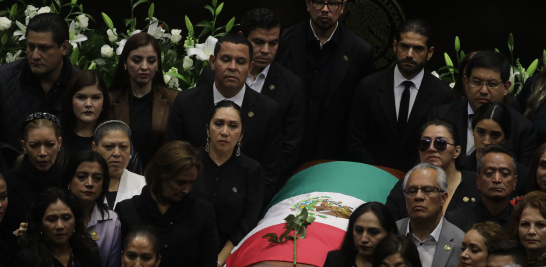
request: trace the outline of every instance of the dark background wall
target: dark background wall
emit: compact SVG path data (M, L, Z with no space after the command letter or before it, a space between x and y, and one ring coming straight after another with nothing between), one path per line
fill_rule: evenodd
M447 52L455 62L454 43L455 36L459 36L462 49L467 53L471 51L497 48L508 57L509 53L507 45L509 33L513 33L515 41L515 58L519 57L525 69L535 58L542 58L542 50L546 48L546 0L501 0L460 0L456 1L436 0L398 0L397 3L406 19L419 18L424 19L432 25L437 35L434 55L428 67L434 70L445 65L443 53ZM226 0L224 8L217 22L221 26L234 16L238 22L246 10L258 7L269 8L279 15L286 27L294 25L308 17L304 0ZM187 33L184 22L184 15L188 15L194 24L204 19L211 20L211 13L203 7L207 4L211 4L212 0L155 0L155 17L168 23L169 27L183 30L183 36ZM122 18L130 18L130 0L79 0L85 11L95 17L102 26L103 22L99 12L104 12L111 17L118 32L126 30ZM143 19L138 21L139 27L143 26L149 4L144 3L135 9L135 16ZM0 3L0 9L4 9L17 1L8 0ZM395 0L369 0L384 3L390 2L394 4ZM42 6L42 1L27 1L33 3L38 7Z

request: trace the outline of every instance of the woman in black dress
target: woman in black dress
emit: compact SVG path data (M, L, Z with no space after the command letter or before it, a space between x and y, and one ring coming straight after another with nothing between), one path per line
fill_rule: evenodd
M374 256L372 267L393 267L397 266L412 267L422 267L421 261L419 255L419 253L415 244L412 240L405 236L401 235L389 235L379 242L376 249L377 252Z
M417 147L419 150L421 163L427 162L440 167L445 171L448 183L448 198L444 207L444 213L461 208L474 202L481 198L481 192L477 189L477 185L474 172L463 170L461 146L459 146L459 140L458 131L454 125L447 121L442 119L436 119L423 125L421 137ZM397 221L409 216L406 207L406 199L403 193L403 183L404 179L400 179L391 191L387 199L386 204Z
M93 141L93 136L97 125L107 120L109 116L109 111L110 101L105 82L97 72L90 70L84 70L74 75L70 81L63 96L62 105L62 111L60 117L62 128L63 143L62 155L59 162L64 166L70 157L71 154L74 155L82 151L91 149L91 145Z
M6 267L10 266L12 258L14 254L17 243L17 238L12 232L7 230L2 224L0 224L0 267ZM1 223L8 207L8 197L7 186L4 178L0 172L0 223Z
M387 236L393 234L398 234L398 229L395 221L387 207L380 203L374 201L363 204L353 211L349 219L348 227L346 233L339 250L331 251L328 254L323 267L371 267L375 256L376 247L381 240Z
M32 207L27 218L28 220L28 227L25 233L21 235L19 243L23 249L17 253L13 262L13 266L24 267L100 267L101 265L98 248L96 244L88 234L83 221L83 216L77 199L70 191L53 188L49 188L39 195Z
M199 156L203 165L202 172L198 174L193 189L194 196L213 204L216 214L216 225L219 236L219 245L218 264L224 265L233 248L255 227L258 221L264 190L264 180L260 164L254 160L241 153L241 141L243 137L244 123L241 108L233 102L228 100L224 100L217 103L210 114L209 122L206 126L208 138L206 146L199 149Z
M7 185L10 189L10 197L11 207L3 221L4 226L10 231L16 231L24 220L32 203L43 190L49 187L62 187L62 168L57 162L57 157L61 148L62 139L59 120L53 115L46 113L34 113L27 118L23 129L23 134L21 143L25 153L22 157L22 161L21 166L16 167L13 171L4 173Z
M189 194L194 182L201 167L196 153L189 143L181 141L174 141L163 145L152 158L145 172L145 176L147 185L143 188L141 194L123 201L116 206L115 210L120 218L122 229L122 241L126 238L130 229L138 225L150 225L158 232L161 251L161 267L178 266L196 266L213 267L217 266L218 236L215 224L214 207L210 204Z

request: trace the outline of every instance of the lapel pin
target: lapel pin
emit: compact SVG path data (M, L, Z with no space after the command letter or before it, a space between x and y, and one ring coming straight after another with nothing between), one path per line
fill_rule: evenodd
M445 245L444 248L445 251L450 251L451 249L452 248L448 245Z
M96 241L100 239L100 236L96 233L98 232L94 231L91 233L92 240Z
M251 110L248 114L249 117L253 117L254 115L254 114Z
M348 61L348 56L346 55L342 58L346 61Z
M469 198L468 197L464 197L463 200L464 202L468 202L469 200Z
M232 189L234 193L237 193L237 189L238 188L234 187Z
M474 202L476 201L475 198L471 198L471 201Z
M275 88L275 86L274 85L270 85L269 88L270 90L274 90Z

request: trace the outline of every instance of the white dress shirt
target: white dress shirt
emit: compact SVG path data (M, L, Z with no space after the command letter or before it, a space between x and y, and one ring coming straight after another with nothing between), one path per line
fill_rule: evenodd
M336 27L330 36L324 43L324 44L320 43L320 39L316 34L312 26L312 22L310 19L310 25L315 38L317 39L315 40L319 40L320 48L321 50L325 44L331 40L331 39L336 31L338 26L338 22L336 22Z
M261 93L262 89L268 73L268 72L271 65L270 63L261 73L256 76L256 79L254 79L253 75L249 73L246 82L249 86L252 89L258 92L259 93Z
M242 107L244 96L246 89L246 85L243 85L243 87L239 93L238 93L234 96L230 98L227 98L222 95L218 90L214 81L213 86L213 93L214 103L215 105L219 102L226 99L232 101L241 107Z
M413 241L417 247L421 261L423 267L432 267L433 262L437 244L439 239L443 223L443 217L437 226L429 236L422 241L415 236L412 232L410 228L410 220L408 220L408 224L407 229L405 235Z
M395 66L394 71L394 91L395 101L396 115L398 119L399 114L400 104L403 92L405 88L403 81L410 81L414 84L410 88L410 99L409 106L408 115L407 119L409 120L410 115L419 89L424 75L424 69L413 78L410 80L406 79L401 73L398 68L398 66Z
M473 135L472 124L472 120L469 116L474 114L474 112L468 103L468 109L467 107L468 112L468 116L467 121L468 119L467 136L467 143L466 156L470 156L470 154L472 154L475 149L474 139Z

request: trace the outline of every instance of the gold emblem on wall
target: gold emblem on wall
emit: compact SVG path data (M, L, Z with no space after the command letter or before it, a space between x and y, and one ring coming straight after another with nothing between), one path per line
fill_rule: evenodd
M374 49L374 55L375 65L378 70L384 69L395 63L395 55L392 46L397 28L405 21L405 17L401 8L395 0L355 0L348 2L345 8L341 19L348 28L354 33L369 43Z

